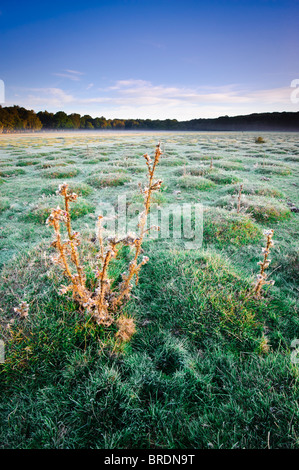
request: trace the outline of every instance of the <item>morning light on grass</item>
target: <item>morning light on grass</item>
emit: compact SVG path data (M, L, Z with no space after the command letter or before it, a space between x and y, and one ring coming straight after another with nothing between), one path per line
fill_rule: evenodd
M2 176L0 189L1 263L1 333L5 343L5 361L1 366L2 399L1 410L3 418L14 410L1 437L5 446L25 447L172 448L230 447L262 448L270 437L273 447L296 446L296 430L292 423L296 409L298 366L290 361L291 341L299 335L296 303L298 267L298 253L296 244L298 163L288 158L299 153L296 134L264 133L266 144L257 150L253 133L117 133L113 134L3 135L0 154ZM203 209L203 242L186 250L183 236L174 238L174 222L170 223L168 238L156 230L146 234L146 213L144 209L150 188L156 184L148 209L151 221L168 208L201 205ZM112 214L125 197L125 212L136 232L115 237L111 232L118 213ZM146 182L154 164L156 147L162 151L154 180ZM265 181L260 171L266 165L274 170ZM288 174L276 173L275 168L288 168ZM216 157L213 170L207 155ZM147 235L140 251L141 233ZM181 166L172 164L177 158L183 160ZM12 168L22 168L23 172L7 172ZM132 282L136 270L139 283ZM61 422L67 431L61 434ZM31 162L21 167L19 162Z
M53 18L44 4L36 9L33 1L15 11L7 4L0 13L4 28L3 44L10 39L15 61L5 52L0 80L0 449L89 449L98 451L99 464L139 467L149 464L201 465L201 451L259 449L299 449L299 424L298 389L299 367L298 271L299 145L298 85L291 56L295 49L282 34L287 30L279 21L284 17L289 30L298 35L295 22L297 7L289 2L199 2L186 2L159 0L160 14L137 2L116 0L113 7L107 2L91 2L86 8L75 1L53 6ZM252 34L267 34L270 46L261 52ZM73 32L82 29L82 42L74 47ZM45 52L31 41L39 33ZM19 35L26 30L23 53ZM55 25L57 33L50 44L49 35ZM174 24L181 24L180 43ZM233 33L221 34L223 24ZM83 32L90 34L90 43L86 42ZM232 37L242 45L241 54ZM116 36L127 40L115 43Z

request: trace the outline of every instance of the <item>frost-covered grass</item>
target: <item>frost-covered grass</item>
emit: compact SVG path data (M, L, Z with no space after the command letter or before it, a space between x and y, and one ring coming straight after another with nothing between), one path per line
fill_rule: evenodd
M298 365L291 363L291 341L299 336L299 324L297 307L299 262L298 257L298 214L290 209L298 206L298 143L296 134L266 133L262 135L264 143L257 144L253 133L101 133L82 133L2 135L0 142L0 313L1 337L5 339L6 363L0 366L0 447L5 448L255 448L298 448ZM138 330L131 341L119 355L113 351L113 329L98 327L87 321L71 298L57 295L58 288L63 282L61 274L50 261L52 232L44 223L51 208L62 203L56 189L66 178L71 190L79 194L78 202L73 204L74 230L79 230L83 239L82 249L94 256L98 250L94 236L96 217L106 206L117 208L118 196L126 196L126 205L131 217L143 198L138 186L145 174L144 152L150 154L160 139L165 155L155 175L164 181L160 192L155 195L151 215L171 204L199 202L203 205L203 246L187 251L181 241L150 239L143 246L149 259L125 312L134 318ZM269 272L276 284L266 289L260 301L251 296L263 244L262 230L274 228L274 241ZM18 320L13 308L25 299L30 305L28 321ZM243 184L240 214L236 210L239 185ZM124 250L117 262L126 264L129 254Z

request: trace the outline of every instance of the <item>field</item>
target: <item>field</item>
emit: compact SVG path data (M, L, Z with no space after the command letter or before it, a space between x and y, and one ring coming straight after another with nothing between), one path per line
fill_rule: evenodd
M299 141L296 133L262 133L264 143L254 142L259 133L124 133L90 133L0 135L0 315L1 337L5 345L5 362L0 365L0 448L9 448L206 449L298 448L298 362L291 342L299 338L298 299L298 183ZM62 202L55 190L65 181L80 197L73 207L73 227L82 235L85 266L98 251L94 238L96 219L103 209L117 208L119 197L126 196L126 207L140 202L139 182L144 180L146 173L144 153L151 155L160 140L163 154L155 175L163 180L161 190L154 195L151 214L176 204L201 204L203 208L203 245L187 250L182 239L165 238L153 235L142 246L150 261L140 270L139 282L123 311L136 322L136 333L120 352L114 351L114 327L106 328L89 323L69 295L59 296L58 290L63 281L61 270L51 262L53 231L45 224L51 209ZM261 298L255 298L252 292L265 244L264 230L274 229L269 278L276 282L263 288ZM29 303L29 317L21 320L14 310L23 300ZM127 261L129 255L127 251L120 254L120 266ZM241 183L240 212L236 211Z

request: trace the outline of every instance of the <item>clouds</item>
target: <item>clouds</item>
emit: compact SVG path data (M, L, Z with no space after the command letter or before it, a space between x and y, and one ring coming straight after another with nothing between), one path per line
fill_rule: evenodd
M24 98L28 104L30 103L29 107L34 107L32 108L41 107L50 110L54 108L62 109L66 105L76 103L76 98L72 95L67 93L59 88L53 88L34 88L28 89L28 95Z
M55 73L51 74L59 77L69 79L73 81L80 81L82 76L85 74L79 71L66 69L62 72L58 73Z
M98 88L92 83L79 85L72 92L59 88L54 87L25 89L18 99L18 103L37 110L44 109L55 112L62 109L68 112L78 112L95 116L103 115L108 118L143 118L158 119L175 118L179 120L187 120L202 117L217 117L224 114L232 115L243 114L249 114L255 112L290 111L298 111L290 100L291 87L287 86L282 88L262 89L253 90L234 84L223 86L176 86L161 84L154 84L150 81L139 79L124 79L116 81L109 86ZM80 79L83 74L77 71L65 70L66 74Z
M149 104L167 105L167 106L184 104L199 105L208 103L212 105L225 103L230 106L233 104L245 104L257 101L262 101L266 103L285 103L289 97L290 91L289 87L266 90L258 90L252 91L240 88L240 86L236 85L213 87L171 87L163 85L154 85L150 82L142 80L121 80L116 82L114 86L109 88L117 93L114 99L121 104L133 104L136 106L143 106Z

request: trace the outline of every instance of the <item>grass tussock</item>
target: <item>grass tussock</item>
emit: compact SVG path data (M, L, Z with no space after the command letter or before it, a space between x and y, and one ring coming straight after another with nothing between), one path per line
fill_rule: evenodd
M164 166L175 167L184 165L186 162L187 161L182 159L176 158L165 158L161 160L161 166Z
M290 209L280 202L270 198L254 196L250 197L242 197L240 203L242 211L252 216L256 221L261 222L276 222L280 220L288 220L291 215ZM229 196L225 196L218 199L215 203L216 206L228 209L229 210L237 209L238 202L238 198L236 194Z
M123 174L113 173L110 173L106 174L94 175L86 179L88 184L96 188L102 188L110 186L120 186L124 185L128 182L130 181L130 176Z
M286 161L295 162L293 163L298 163L299 161L299 155L289 155L286 157L284 157L284 160Z
M94 189L89 185L85 183L81 182L72 182L68 185L70 192L74 192L78 194L80 196L88 196L93 193ZM49 184L41 190L41 193L47 196L49 195L53 195L57 193L57 185L56 183L53 183Z
M265 166L257 167L256 172L262 174L268 175L269 174L281 176L288 176L292 174L291 168L278 166L272 165L263 165Z
M64 167L66 168L60 166L54 169L45 170L45 171L41 173L41 177L51 179L56 179L71 178L77 176L79 173L79 169L75 167L71 168L72 167Z
M284 198L285 194L279 190L275 188L260 184L256 183L244 183L243 186L242 190L242 194L251 195L270 197L279 198ZM233 185L225 188L225 193L232 194L237 194L239 186L240 185Z
M36 165L38 164L38 161L34 160L19 160L16 164L17 167L20 167Z
M220 185L221 184L231 184L240 182L241 180L238 176L230 174L231 173L221 172L216 171L214 172L210 172L208 176L209 179L215 183Z
M187 175L196 176L204 176L209 172L209 168L208 166L204 167L194 166L188 166L184 165L183 168L180 169L175 171L175 175L180 176L189 176Z
M254 219L259 222L268 222L272 223L283 220L287 220L291 217L291 213L290 209L283 204L277 201L274 201L268 198L262 197L243 198L242 204L246 209L247 213L251 214Z
M68 167L67 162L59 161L55 161L51 162L47 161L48 162L39 163L37 166L37 168L42 169L44 169L57 168L57 166L59 171L61 167L66 167L67 165Z
M192 154L187 156L189 160L204 161L206 162L211 160L211 156L207 155L203 155L197 154L196 155ZM218 155L213 156L213 160L220 160L222 157Z
M212 181L206 178L189 175L187 175L179 177L177 181L180 187L187 189L195 189L203 191L212 189L216 186L215 185Z
M245 170L245 166L238 162L229 161L220 161L222 162L217 162L215 163L215 167L224 169L225 170Z
M106 162L110 160L111 159L107 156L100 156L102 157L98 157L89 159L85 159L81 162L84 164L92 165L93 164L97 164L102 162Z
M26 171L21 168L2 168L0 171L0 177L12 177L26 174Z
M10 202L9 198L5 197L0 197L0 214L6 210L9 209L10 205Z
M261 230L251 218L245 214L240 215L236 213L229 212L223 209L215 208L209 208L204 213L204 221L203 236L205 244L212 244L221 247L229 243L233 245L239 246L256 243L261 239Z

